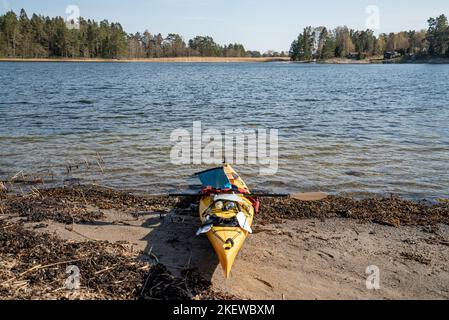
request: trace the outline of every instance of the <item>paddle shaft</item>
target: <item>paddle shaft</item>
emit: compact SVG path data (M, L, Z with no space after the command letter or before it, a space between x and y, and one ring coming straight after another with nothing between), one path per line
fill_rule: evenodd
M327 196L327 194L320 192L311 192L309 193L283 194L253 193L255 194L237 194L235 195L243 196L247 198L289 198L301 201L317 201L325 199ZM197 194L171 194L168 196L175 197L191 197L198 198L207 195ZM213 193L209 195L214 195Z

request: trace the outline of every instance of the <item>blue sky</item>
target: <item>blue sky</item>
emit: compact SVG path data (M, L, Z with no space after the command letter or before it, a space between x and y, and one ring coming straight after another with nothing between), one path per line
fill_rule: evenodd
M28 13L39 13L51 16L66 16L65 10L68 5L75 5L79 7L81 16L98 20L106 19L121 22L126 31L132 32L148 30L153 33L160 32L164 35L170 33L179 33L187 40L195 35L211 35L219 43L239 42L244 44L247 49L265 51L271 49L280 51L289 49L291 42L304 27L309 25L334 27L344 24L354 28L365 28L368 15L365 9L371 4L379 7L380 28L375 32L388 32L412 29L422 29L426 27L426 20L431 16L436 16L443 13L449 16L449 0L439 0L418 1L412 0L328 0L314 1L292 0L130 0L126 1L108 0L0 0L0 14L12 9L17 12L24 7Z

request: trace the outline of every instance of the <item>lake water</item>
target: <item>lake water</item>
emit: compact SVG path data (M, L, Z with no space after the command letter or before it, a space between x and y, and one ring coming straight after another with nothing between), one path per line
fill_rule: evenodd
M204 130L211 127L221 130L231 127L252 128L273 128L279 130L279 170L275 176L259 176L257 166L237 165L236 169L243 175L250 187L276 191L306 191L319 190L334 193L364 194L369 193L393 193L413 198L449 197L449 65L310 65L283 63L226 63L220 64L180 63L0 63L0 179L5 179L21 171L25 174L52 175L56 182L72 181L93 182L109 186L159 193L175 189L184 190L197 183L190 174L207 166L190 165L178 166L170 162L170 133L177 128L192 130L192 121L202 121Z

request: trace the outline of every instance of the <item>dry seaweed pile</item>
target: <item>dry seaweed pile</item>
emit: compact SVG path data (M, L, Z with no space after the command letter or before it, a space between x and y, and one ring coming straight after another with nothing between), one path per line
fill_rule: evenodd
M152 265L143 261L139 260L122 245L105 242L69 242L47 234L39 234L24 228L21 224L3 219L0 224L0 299L112 299L116 300L127 299L189 299L195 296L205 299L214 298L214 294L209 291L210 283L202 282L197 275L189 270L184 279L178 279L172 276L162 264ZM75 266L79 269L80 281L80 290L69 290L65 284L70 275L66 271L68 266Z
M112 189L95 186L81 186L77 187L70 187L44 190L40 192L43 197L53 197L63 199L74 202L83 202L97 207L100 209L113 209L122 210L126 212L153 211L165 211L169 208L175 206L177 202L175 199L166 197L146 197Z
M80 187L68 187L42 190L34 189L29 193L20 195L14 194L8 194L0 196L0 213L5 213L25 217L28 221L39 222L48 219L63 223L88 223L101 219L104 215L101 210L115 209L127 214L138 215L142 212L156 211L157 212L166 212L177 205L178 201L175 199L170 199L166 197L145 197L95 186L82 186Z
M63 197L48 196L40 193L33 193L20 196L11 196L9 195L0 203L3 213L25 217L28 221L39 222L48 219L64 223L81 223L92 222L102 218L103 217L103 213L97 210L89 210L88 205L75 201L71 201Z
M49 219L64 223L80 223L93 222L102 218L103 214L102 210L114 209L126 214L137 216L151 212L167 213L171 210L188 208L191 203L191 199L171 198L163 196L147 197L95 186L79 186L40 190L34 189L29 193L21 195L11 194L0 194L0 214L5 213L24 217L29 221L38 222ZM372 198L359 200L351 198L335 196L331 196L322 201L312 202L303 202L292 199L279 199L267 198L261 199L261 213L256 218L259 224L280 222L284 219L317 218L323 219L334 217L341 217L373 222L392 226L407 225L430 225L438 223L449 224L449 201L431 205L429 203L409 201L393 197L387 198Z
M276 222L280 222L284 219L317 218L322 219L336 217L341 217L393 226L408 225L429 225L440 223L449 225L449 202L443 202L433 205L400 199L395 197L387 198L373 198L358 200L350 198L334 196L330 196L324 200L315 202L303 202L292 199L261 199L261 210L260 214L257 218L257 222L262 224Z

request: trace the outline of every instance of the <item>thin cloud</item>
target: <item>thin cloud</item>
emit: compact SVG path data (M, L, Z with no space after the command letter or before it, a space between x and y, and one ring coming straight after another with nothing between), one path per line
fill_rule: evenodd
M189 21L199 21L216 22L220 22L224 21L224 19L211 17L180 17L176 19L178 20Z
M10 5L8 1L4 0L2 1L2 5L3 9L7 10L10 9Z

